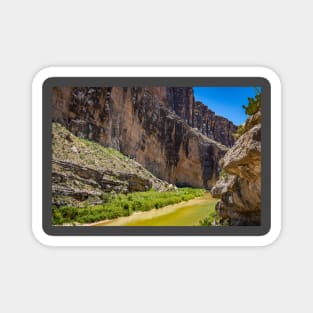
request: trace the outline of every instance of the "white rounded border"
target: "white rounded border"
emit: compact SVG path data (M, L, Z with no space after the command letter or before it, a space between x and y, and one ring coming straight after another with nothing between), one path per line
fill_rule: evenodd
M34 77L32 87L32 230L37 240L44 245L53 246L264 246L270 244L278 238L281 228L281 173L282 130L281 111L281 84L278 75L273 71L264 67L50 67L42 70ZM261 77L267 79L271 86L271 119L272 123L271 136L271 230L263 236L52 236L45 233L42 227L42 87L45 80L52 77Z

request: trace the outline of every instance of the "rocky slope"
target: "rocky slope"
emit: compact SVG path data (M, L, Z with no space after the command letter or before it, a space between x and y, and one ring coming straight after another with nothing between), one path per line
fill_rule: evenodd
M223 174L221 178L211 190L213 197L221 199L217 204L216 209L224 223L231 225L260 225L261 213L261 113L257 112L256 114L251 116L245 123L243 133L236 142L234 146L227 152L221 161L221 165L223 169Z
M220 168L219 161L227 151L227 146L232 144L231 132L236 128L232 123L223 118L217 116L203 105L194 101L192 88L178 88L156 87L147 88L131 87L96 88L86 87L82 88L56 87L53 92L53 121L63 125L74 134L79 137L95 141L106 147L110 147L118 150L134 159L157 177L179 186L187 186L211 188L216 182Z
M146 191L152 188L159 191L163 191L173 189L173 186L157 178L140 165L139 163L121 154L120 152L110 148L106 148L96 143L79 138L75 136L59 124L53 122L52 129L52 187L53 205L74 205L79 206L84 203L93 204L102 203L107 193L113 192L118 193L125 193L137 191Z

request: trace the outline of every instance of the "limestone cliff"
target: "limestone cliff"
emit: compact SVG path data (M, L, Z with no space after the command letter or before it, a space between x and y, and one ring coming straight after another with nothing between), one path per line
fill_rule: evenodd
M243 133L239 138L234 145L225 155L221 161L221 165L223 169L223 174L221 178L211 190L213 197L221 199L217 204L216 208L223 222L232 225L260 225L261 213L261 113L257 112L248 119L245 124Z
M171 87L167 89L167 103L169 108L171 109L191 126L195 128L208 137L217 141L230 148L234 143L234 138L232 134L236 132L237 128L232 122L225 118L217 115L205 105L201 102L195 100L192 88L185 88Z
M226 119L217 116L204 105L194 101L192 88L148 87L150 88L132 87L93 88L89 87L76 88L66 87L55 87L53 93L53 121L60 123L77 136L95 141L106 147L111 147L134 159L157 177L179 186L186 186L210 188L215 184L220 170L219 161L227 151L227 146L232 146L232 138L231 133L236 127Z

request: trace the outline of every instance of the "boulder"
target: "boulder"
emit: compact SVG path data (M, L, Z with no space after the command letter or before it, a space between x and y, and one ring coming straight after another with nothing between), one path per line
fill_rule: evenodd
M250 117L245 125L245 131L243 134L229 150L221 160L221 164L224 174L217 182L211 190L213 197L220 199L216 206L216 210L222 219L222 223L232 225L260 225L261 219L261 123L256 124L256 121L260 122L260 114Z

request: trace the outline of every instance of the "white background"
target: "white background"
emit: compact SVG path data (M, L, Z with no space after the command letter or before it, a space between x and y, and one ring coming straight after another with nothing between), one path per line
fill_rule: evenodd
M312 85L313 54L311 32L313 25L310 1L169 1L56 1L2 1L0 6L1 118L0 128L1 140L0 168L1 200L0 312L91 312L95 310L109 312L196 312L202 310L217 312L267 312L271 311L312 312L312 225L311 181ZM39 69L52 65L254 65L271 67L280 75L283 85L284 150L283 155L284 183L283 229L279 239L272 246L261 248L48 248L41 245L32 237L31 226L31 80Z

